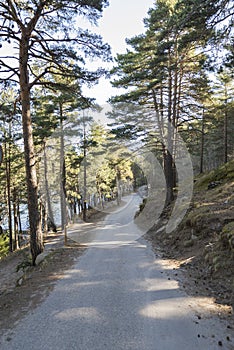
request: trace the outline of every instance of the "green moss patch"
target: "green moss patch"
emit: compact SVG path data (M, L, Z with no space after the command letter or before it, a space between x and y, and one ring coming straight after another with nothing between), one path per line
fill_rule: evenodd
M234 182L234 161L230 161L217 169L205 174L203 174L197 177L195 187L198 190L202 190L207 189L209 184L212 182L219 182L224 183L227 181L233 180Z

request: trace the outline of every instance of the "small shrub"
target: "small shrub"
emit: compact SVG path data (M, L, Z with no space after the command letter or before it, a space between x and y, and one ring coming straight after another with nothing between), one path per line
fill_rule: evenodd
M0 237L0 259L6 256L7 254L8 256L9 250L9 238L7 234L1 234Z

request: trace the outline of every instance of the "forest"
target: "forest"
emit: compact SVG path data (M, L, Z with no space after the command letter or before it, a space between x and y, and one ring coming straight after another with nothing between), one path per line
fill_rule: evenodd
M1 156L0 179L0 215L1 219L0 258L20 248L28 232L33 266L37 257L43 250L43 237L49 229L65 229L69 222L80 216L85 222L87 213L92 207L102 210L109 201L121 200L121 196L153 181L152 169L148 175L143 170L148 167L147 152L157 159L165 178L164 205L167 209L178 199L181 187L183 196L190 200L191 191L196 178L207 172L214 171L234 159L234 85L233 81L234 47L233 24L234 6L231 0L156 0L144 21L145 33L126 39L128 50L112 59L110 46L98 35L88 29L79 26L79 19L84 18L95 26L108 4L106 0L62 1L0 1L0 131ZM95 85L103 75L111 80L113 87L125 88L125 93L110 97L111 110L108 114L108 126L94 120L92 115L102 110L94 100L83 93L83 87ZM98 68L94 71L87 69L87 62L93 58L101 62L114 62L111 69ZM212 187L219 184L215 177L205 184ZM26 228L21 221L26 209L27 213Z

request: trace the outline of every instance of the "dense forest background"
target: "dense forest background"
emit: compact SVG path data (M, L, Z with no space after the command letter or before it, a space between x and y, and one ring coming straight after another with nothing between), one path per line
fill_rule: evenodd
M0 98L0 132L1 153L0 182L0 212L3 232L0 239L2 256L18 248L22 242L25 228L22 224L22 214L27 206L32 262L43 249L43 234L50 228L55 230L58 224L64 230L68 222L79 215L86 221L87 210L91 207L103 209L108 201L121 199L123 194L147 184L146 177L134 155L145 149L149 150L159 161L164 171L166 182L166 192L165 205L171 204L177 195L178 177L177 160L183 157L181 142L185 144L191 157L195 175L217 168L233 159L234 153L234 99L233 67L234 59L233 14L233 2L226 0L203 1L197 0L157 0L144 20L146 33L127 39L128 49L126 53L117 55L110 73L101 68L89 72L86 64L90 58L111 61L110 46L102 42L102 37L78 27L79 17L84 17L92 23L96 23L107 3L103 1L88 1L70 1L68 6L66 1L40 1L0 2L0 39L1 43L0 78L2 88ZM109 98L112 110L108 115L110 124L106 126L93 120L92 115L99 109L94 100L83 94L83 85L90 86L107 74L111 76L113 86L126 89L126 93ZM59 211L59 223L54 214Z

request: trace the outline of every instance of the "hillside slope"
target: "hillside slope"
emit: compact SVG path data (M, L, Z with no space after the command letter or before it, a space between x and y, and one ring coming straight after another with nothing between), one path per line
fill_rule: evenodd
M167 208L161 216L160 222L148 231L145 237L152 242L153 246L157 249L161 249L164 257L178 260L179 266L183 268L191 282L190 285L190 292L195 295L211 296L218 303L230 306L233 313L234 303L234 160L216 170L196 178L194 188L194 195L190 208L182 222L173 233L168 234L163 230L170 215L171 208Z

